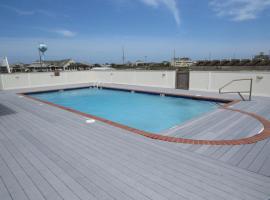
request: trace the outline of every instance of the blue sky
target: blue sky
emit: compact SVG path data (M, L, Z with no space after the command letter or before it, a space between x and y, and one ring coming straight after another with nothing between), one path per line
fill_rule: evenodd
M46 55L46 59L55 59L72 58L78 61L95 63L116 62L121 62L121 50L123 45L126 52L127 60L134 61L146 57L151 61L170 60L175 47L177 56L188 56L194 59L207 59L211 53L212 58L229 58L236 57L241 58L250 57L260 51L268 52L270 48L270 0L76 0L67 0L63 1L57 0L0 0L0 56L8 56L10 62L31 62L38 58L37 46L41 42L47 43L49 49Z

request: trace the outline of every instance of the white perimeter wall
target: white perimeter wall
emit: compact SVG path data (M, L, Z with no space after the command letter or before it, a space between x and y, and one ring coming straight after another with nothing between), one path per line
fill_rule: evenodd
M258 71L253 71L249 72L241 71L237 72L233 71L224 72L226 71L190 71L190 90L214 91L217 92L219 89L221 87L227 83L235 79L240 79L253 78L253 94L259 96L270 96L270 72ZM236 82L223 90L226 91L236 91L234 90L249 91L249 81L242 81L240 82Z
M1 73L0 76L0 90L3 90L2 80Z
M139 71L114 70L110 71L85 71L65 72L61 72L59 76L54 76L54 72L34 73L27 73L5 74L0 74L0 90L16 89L23 88L50 86L71 84L88 83L93 82L110 83L157 87L170 88L175 88L175 71ZM249 78L253 78L253 94L260 96L270 96L270 72L257 71L247 72L242 71L240 72L202 71L190 71L190 90L213 91L217 92L219 88L234 79ZM246 90L250 89L248 80L243 82L237 82L226 88L225 91Z
M0 89L4 90L13 89L26 88L37 87L50 86L71 84L88 83L92 82L111 83L123 84L144 86L148 86L170 88L175 88L175 71L119 71L113 70L111 71L86 71L64 72L60 72L60 76L54 76L54 72L34 73L24 73L8 74L4 74L0 75Z

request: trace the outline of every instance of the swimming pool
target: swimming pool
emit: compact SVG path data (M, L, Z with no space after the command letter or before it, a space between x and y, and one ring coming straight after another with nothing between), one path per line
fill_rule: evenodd
M55 104L105 119L133 128L148 132L159 133L182 123L186 121L204 114L217 108L218 107L217 103L213 101L197 100L179 97L165 96L143 93L118 90L91 88L80 88L82 89L77 89L37 93L28 94L37 99Z

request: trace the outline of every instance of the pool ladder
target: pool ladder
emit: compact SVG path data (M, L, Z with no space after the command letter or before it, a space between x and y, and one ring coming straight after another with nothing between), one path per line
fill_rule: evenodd
M101 87L100 86L100 82L95 82L94 84L94 88L95 86L98 90L98 88L103 88Z
M220 94L233 93L237 93L243 101L247 101L242 94L243 93L247 93L249 94L248 101L251 101L252 94L252 90L253 80L252 78L248 79L236 79L231 81L220 88L219 91ZM222 92L223 89L231 84L235 82L239 82L240 81L250 81L249 91L236 91L226 92Z

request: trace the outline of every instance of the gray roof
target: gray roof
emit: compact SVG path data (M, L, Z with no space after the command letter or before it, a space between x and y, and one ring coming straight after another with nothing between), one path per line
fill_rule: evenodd
M62 68L66 65L71 62L75 62L71 59L64 59L66 60L61 60L49 61L45 61L43 62L43 66L44 68L53 67L57 67ZM41 66L39 61L35 62L29 65L28 67L31 68L40 68Z

